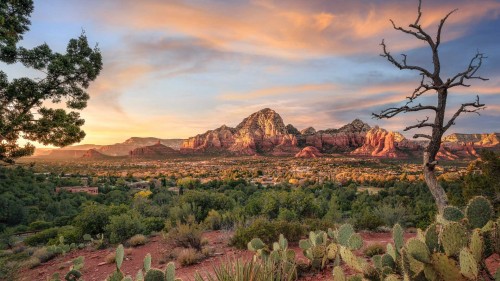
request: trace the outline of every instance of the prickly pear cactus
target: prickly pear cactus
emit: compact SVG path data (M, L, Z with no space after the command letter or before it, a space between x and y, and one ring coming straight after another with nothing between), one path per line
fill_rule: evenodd
M346 278L344 273L341 267L339 266L335 266L333 270L333 273L334 281L346 281Z
M445 220L450 221L455 221L457 222L463 219L464 217L464 215L462 211L458 208L454 206L447 206L443 209L443 213L442 215Z
M401 250L401 249L404 245L404 231L402 227L398 224L395 224L393 228L393 239L396 250Z
M145 281L165 281L165 275L161 270L157 269L150 269L146 274L144 280Z
M406 245L407 253L410 255L415 259L423 263L429 263L430 261L430 252L426 244L423 242L415 238L412 238L407 241Z
M124 248L122 244L121 244L117 247L116 252L115 258L117 269L120 270L124 257Z
M173 262L169 262L167 265L165 272L165 281L175 281L175 264Z
M491 218L494 213L493 209L489 201L485 197L481 196L478 196L471 199L468 203L466 210L466 216L468 221L472 228L481 228L486 225L486 224Z
M434 253L432 256L432 262L434 270L436 271L442 280L447 281L455 281L464 280L464 278L460 272L459 268L454 260L450 258L446 255L442 253Z
M467 246L468 240L468 236L467 229L462 224L455 222L451 222L444 226L440 236L440 240L443 246L446 255L450 256L454 256L458 255L461 249Z
M353 226L349 224L344 224L339 228L338 233L338 238L337 236L338 243L344 246L348 246L348 242L350 237L355 233Z
M148 272L151 268L151 264L152 260L151 255L149 252L145 257L143 263L143 267L145 272Z
M355 233L349 237L347 245L350 249L354 250L358 250L363 246L363 242L362 238L359 234Z
M460 272L466 277L473 280L476 280L479 272L478 263L471 252L466 248L463 248L460 252L459 258L460 268Z
M431 226L430 224L425 233L425 242L428 248L431 253L439 251L440 247L439 240L439 234L438 225L435 223L431 224Z

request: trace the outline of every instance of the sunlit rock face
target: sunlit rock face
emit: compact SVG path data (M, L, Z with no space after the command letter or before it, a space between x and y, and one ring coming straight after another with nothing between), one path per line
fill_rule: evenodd
M410 152L420 150L419 144L406 140L400 133L388 131L377 126L375 126L366 133L364 144L351 153L354 155L395 158L401 158L408 157Z
M180 151L187 153L192 152L212 150L227 151L236 154L249 155L253 155L257 153L269 153L278 155L285 154L294 153L298 151L297 142L295 135L298 131L291 125L285 126L281 117L273 110L266 108L252 114L246 118L235 128L224 126L220 128L185 140Z
M135 158L162 158L166 156L172 156L177 155L180 153L179 152L169 147L162 144L158 141L156 144L149 146L140 147L133 150L129 152L129 156Z
M317 158L322 156L322 154L316 147L310 146L306 146L308 147L303 148L300 152L295 155L296 158Z

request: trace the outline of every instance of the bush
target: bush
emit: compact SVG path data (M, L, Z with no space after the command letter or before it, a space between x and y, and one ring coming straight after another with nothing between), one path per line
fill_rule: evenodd
M64 242L65 244L78 243L82 242L82 236L80 236L80 232L76 227L69 225L67 226L59 227L57 236L49 240L47 244L50 245L55 245L59 243L59 237L64 237Z
M231 245L241 249L247 249L247 243L254 238L260 238L265 243L269 245L279 237L279 234L283 234L287 238L289 242L298 242L299 240L306 232L305 228L299 222L275 221L269 221L263 218L258 218L247 227L239 227L231 240Z
M52 259L56 256L57 256L57 253L49 250L47 247L43 247L38 249L33 253L33 257L38 258L42 264L43 263L46 262Z
M24 264L27 268L31 269L36 267L40 265L41 263L40 259L36 257L31 257L31 258L27 260Z
M380 217L376 215L372 212L367 209L364 209L355 219L355 228L358 230L372 230L372 231L376 229L380 226L384 225L384 223Z
M133 236L127 241L127 245L134 247L146 244L147 240L146 236L145 236L141 234L137 234Z
M34 231L47 229L53 226L54 225L50 222L42 221L35 221L29 224L29 230L30 230Z
M150 234L152 232L158 232L162 230L164 228L165 224L165 220L161 218L155 217L148 217L143 220L144 224L145 232L146 234Z
M187 248L193 248L200 251L202 247L201 243L202 229L199 224L193 222L186 224L177 223L177 226L173 228L168 232L167 237L167 242L171 243L173 246Z
M371 244L364 249L364 254L369 257L373 257L375 255L380 255L385 253L385 248L383 245L379 244Z
M222 221L222 217L220 213L218 211L214 210L210 210L208 213L207 217L206 217L204 222L208 229L214 230L218 230L221 229Z
M24 241L24 243L31 246L35 246L39 245L46 244L50 241L49 240L57 237L59 228L50 228L45 230L44 230L32 235L32 236L27 237Z
M140 234L144 232L144 226L139 215L135 212L130 212L119 215L110 217L110 223L105 228L108 236L111 243L118 243L122 242L136 234Z
M177 257L177 261L183 266L186 266L194 264L198 262L203 259L203 254L202 254L198 251L192 248L188 248L182 250Z

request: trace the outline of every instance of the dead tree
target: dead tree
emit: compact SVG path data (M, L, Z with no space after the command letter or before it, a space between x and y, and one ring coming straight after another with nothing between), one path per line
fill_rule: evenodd
M406 28L395 25L394 20L390 20L394 29L410 35L425 42L430 47L432 54L433 70L417 65L411 65L407 63L407 55L403 54L400 60L396 59L388 50L384 40L382 40L382 56L395 66L401 70L409 70L418 72L421 76L420 84L407 98L404 106L388 108L377 114L373 113L374 118L381 119L389 119L401 113L424 111L430 114L413 125L406 127L404 131L419 128L431 128L432 134L415 134L413 138L427 138L429 142L424 151L423 160L423 168L425 180L435 200L440 213L448 203L448 198L443 188L439 184L434 170L437 164L436 157L440 148L443 135L455 122L462 113L479 113L478 111L484 109L484 104L480 103L478 95L475 100L468 103L463 103L449 120L445 121L445 115L448 95L450 90L455 87L469 87L468 80L476 79L485 81L489 80L476 74L485 58L484 54L478 52L470 61L466 69L449 78L441 78L441 63L438 50L441 43L441 36L443 27L448 17L457 10L451 11L439 22L435 39L419 25L422 14L421 7L421 0L419 0L417 19ZM427 105L417 104L416 100L423 95L433 93L437 94L437 105Z

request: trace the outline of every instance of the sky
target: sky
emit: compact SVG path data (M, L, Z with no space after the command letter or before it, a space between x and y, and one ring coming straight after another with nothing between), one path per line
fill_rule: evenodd
M399 70L382 57L380 43L383 38L392 54L408 54L408 63L431 66L430 51L421 41L393 29L389 19L393 19L397 25L406 26L416 20L418 0L285 0L230 0L36 0L31 29L19 45L33 47L45 42L56 51L63 52L69 40L79 36L83 29L92 45L97 43L103 55L103 71L88 89L91 99L81 114L86 121L84 129L88 136L81 143L106 144L121 142L132 136L171 138L186 138L224 125L235 126L253 112L268 107L279 113L286 123L301 129L311 126L317 129L338 128L356 118L390 130L399 131L425 117L425 112L399 115L391 120L373 120L371 114L385 108L404 104L405 98L419 85L420 79L417 72ZM488 56L478 74L491 80L485 82L472 80L470 88L455 88L449 93L448 116L452 115L461 103L474 101L477 94L488 107L480 114L462 115L448 132L476 133L500 131L500 1L443 0L439 1L423 0L421 25L434 35L440 19L450 11L457 8L445 25L440 53L444 78L467 69L470 60L478 51ZM2 66L6 68L10 78L37 74L18 65ZM423 104L436 102L436 96L430 92L422 100ZM418 131L404 134L410 136Z

